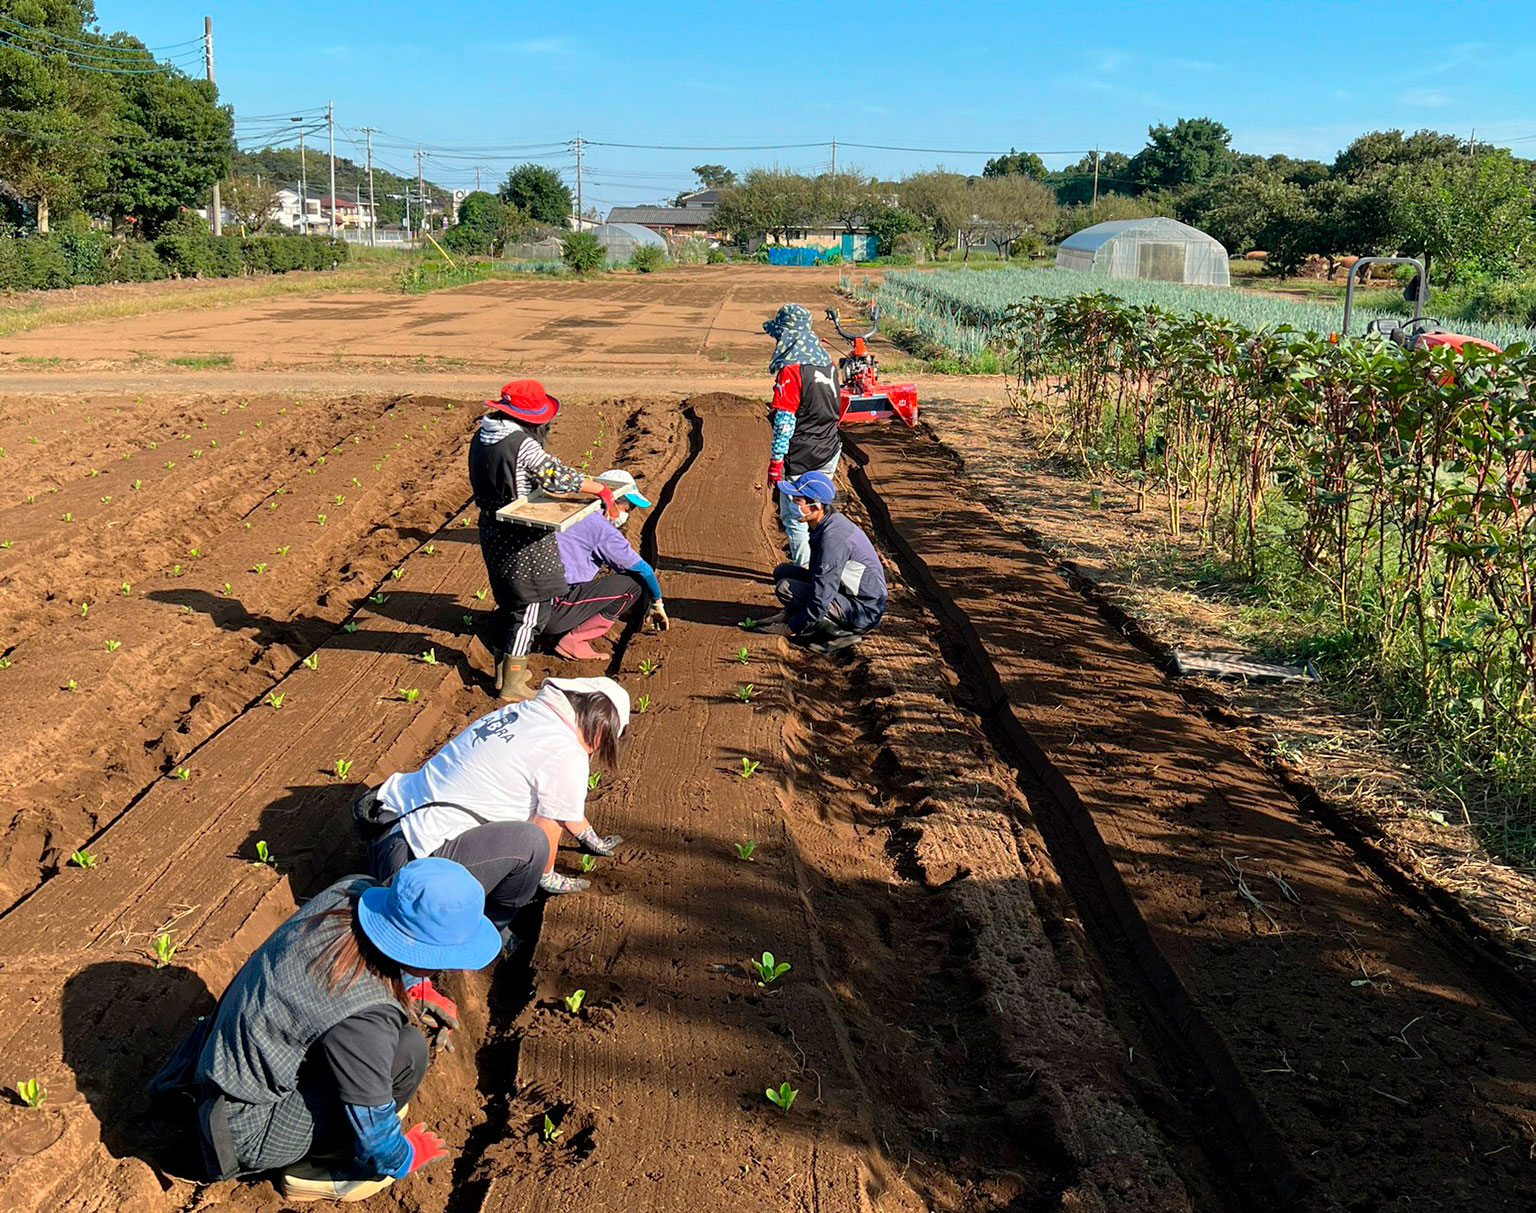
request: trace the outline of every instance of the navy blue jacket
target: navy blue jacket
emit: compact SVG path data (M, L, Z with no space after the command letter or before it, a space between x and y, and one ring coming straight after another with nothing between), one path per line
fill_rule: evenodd
M835 595L842 594L851 606L841 623L850 630L861 632L875 627L881 621L887 600L887 587L880 558L865 533L844 514L833 511L810 534L812 593L803 610L787 617L785 623L796 634L807 631L824 617Z

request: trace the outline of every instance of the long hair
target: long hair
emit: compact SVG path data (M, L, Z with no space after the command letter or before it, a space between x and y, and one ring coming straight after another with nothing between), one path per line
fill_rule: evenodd
M400 965L383 954L368 938L360 926L357 915L357 894L349 896L348 904L315 915L306 925L306 930L331 932L333 936L310 962L310 973L321 980L328 992L334 994L345 990L368 972L386 986L397 1002L404 1006L408 1005Z
M616 768L620 721L617 707L609 697L601 693L562 691L572 708L578 733L602 766L612 770Z

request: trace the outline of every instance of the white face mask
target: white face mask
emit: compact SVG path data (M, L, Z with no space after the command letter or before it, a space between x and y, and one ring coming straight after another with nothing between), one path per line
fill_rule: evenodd
M629 516L629 510L621 510L617 518L612 520L614 526L619 529L623 528Z

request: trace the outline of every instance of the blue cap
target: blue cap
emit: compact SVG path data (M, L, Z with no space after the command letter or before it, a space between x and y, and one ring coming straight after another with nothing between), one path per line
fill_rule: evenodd
M412 968L478 970L490 963L502 950L501 934L484 914L485 890L466 868L451 860L432 857L409 862L397 872L390 885L365 889L358 902L358 922L366 937L389 958Z
M812 471L803 474L797 478L779 481L777 486L780 492L792 497L809 499L824 504L829 504L835 500L836 492L832 479L821 471Z

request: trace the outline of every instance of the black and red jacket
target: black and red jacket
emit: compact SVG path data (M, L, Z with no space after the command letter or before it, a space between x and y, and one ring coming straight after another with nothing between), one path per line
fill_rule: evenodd
M791 478L822 467L842 451L838 429L839 401L831 367L812 364L796 364L783 367L775 378L772 408L795 416L795 425L784 460L784 475Z

